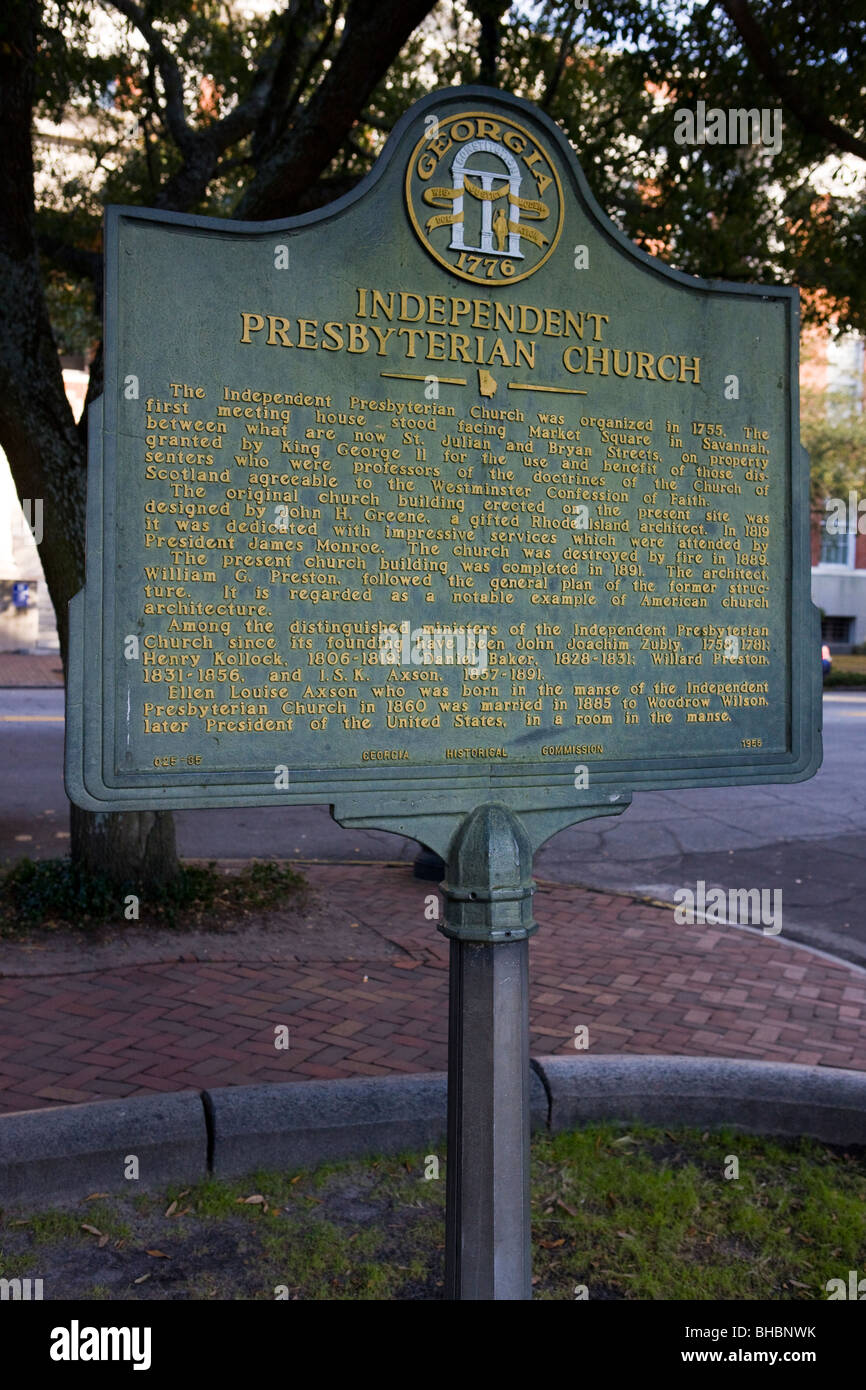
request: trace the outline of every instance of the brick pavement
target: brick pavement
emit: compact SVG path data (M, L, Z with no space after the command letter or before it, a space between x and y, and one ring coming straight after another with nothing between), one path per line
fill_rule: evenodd
M189 959L89 970L83 952L80 971L0 977L0 1111L207 1086L443 1070L446 1064L448 944L423 913L433 886L413 879L407 866L304 864L303 869L324 903L349 914L397 949L389 958L206 961ZM671 910L623 896L549 883L541 885L535 901L540 930L530 943L532 1048L535 1054L574 1053L574 1027L587 1024L592 1053L661 1053L749 1058L866 1069L866 972L779 940L735 928L676 925ZM275 1050L275 1027L290 1028L290 1049Z

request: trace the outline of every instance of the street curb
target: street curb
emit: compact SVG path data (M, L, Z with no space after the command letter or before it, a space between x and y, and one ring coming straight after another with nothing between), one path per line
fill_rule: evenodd
M199 1092L188 1091L11 1113L0 1117L0 1203L38 1203L58 1199L79 1199L95 1191L107 1192L159 1190L172 1181L197 1182L207 1177L207 1128ZM132 1157L137 1159L137 1179L125 1178L125 1171L133 1172Z
M369 1155L398 1153L443 1143L446 1131L446 1073L409 1075L218 1088L205 1093L213 1119L213 1174L220 1177L240 1177L253 1169L282 1168L293 1169ZM531 1075L530 1104L533 1130L547 1129L548 1101L543 1084L533 1070Z
M866 1073L832 1068L720 1058L616 1055L591 1058L547 1057L538 1061L551 1097L551 1131L558 1132L601 1121L637 1121L653 1125L716 1128L730 1127L757 1134L809 1137L838 1145L866 1145Z
M139 1159L138 1191L158 1190L170 1183L195 1182L208 1176L237 1177L268 1168L297 1168L377 1154L392 1154L441 1144L446 1130L446 1074L427 1074L218 1088L200 1093L189 1091L0 1115L0 1202L22 1204L78 1200L92 1192L130 1192L123 1170L130 1154ZM531 1108L533 1130L556 1133L593 1122L616 1121L715 1129L727 1127L759 1134L808 1137L842 1146L866 1145L866 1073L799 1065L697 1057L612 1055L595 1057L544 1057L532 1061Z

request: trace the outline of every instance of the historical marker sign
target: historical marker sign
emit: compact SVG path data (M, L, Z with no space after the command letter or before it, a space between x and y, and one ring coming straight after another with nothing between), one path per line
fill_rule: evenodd
M352 195L318 213L278 223L242 224L128 208L108 209L105 393L92 415L87 587L72 608L67 783L72 800L93 809L344 801L384 820L394 805L463 812L483 800L570 812L633 788L796 780L820 764L818 630L808 591L807 468L798 437L796 290L700 282L636 250L596 206L566 139L536 108L491 90L467 88L433 94L402 118L373 173Z
M632 247L595 205L568 144L550 120L523 102L480 87L431 95L402 118L375 170L353 195L312 216L255 226L115 207L107 212L105 394L92 412L86 590L71 605L66 777L71 799L92 809L329 802L338 820L404 830L448 856L442 930L451 938L446 1283L449 1298L529 1298L528 947L532 850L563 824L624 809L634 788L797 780L820 763L819 625L809 595L807 463L798 443L796 291L708 283L675 272Z

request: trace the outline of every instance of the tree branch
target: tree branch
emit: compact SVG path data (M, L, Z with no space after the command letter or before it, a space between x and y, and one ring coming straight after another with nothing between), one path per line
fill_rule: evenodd
M67 648L67 601L84 580L84 551L85 456L65 394L59 360L45 301L34 227L34 177L31 135L36 63L36 35L40 21L39 6L34 0L17 0L4 11L4 32L0 50L0 209L0 444L8 456L19 497L44 500L44 523L39 552L55 609L63 656Z
M151 55L162 79L165 96L165 115L166 125L178 149L185 152L195 134L186 122L182 78L176 59L169 52L160 33L136 0L109 0L113 7L130 20L146 41Z
M290 129L286 131L260 166L235 215L250 219L269 219L293 213L298 196L328 168L368 98L413 30L433 7L435 0L350 0L340 44L329 69Z
M285 14L286 23L268 47L254 76L248 95L220 120L200 130L191 131L182 166L166 183L154 199L155 207L184 211L190 208L203 196L216 172L223 152L256 130L260 122L266 123L266 128L273 123L272 107L280 104L280 91L292 82L302 48L304 26L310 18L310 10L320 8L321 0L293 0Z
M102 269L102 256L97 252L76 246L58 237L48 234L39 234L38 239L38 250L57 266L83 278L90 279L95 285L101 277Z
M326 14L323 0L292 0L286 14L270 85L267 109L257 127L253 144L254 159L257 164L269 154L287 126L290 115L297 105L315 61L323 57L331 41L341 7L340 0L335 4L330 23L320 44L315 43L314 30L325 22ZM304 71L301 77L296 76L306 57Z
M359 117L359 124L378 131L389 136L394 126L369 113L365 113Z
M162 80L166 100L161 110L167 131L183 157L181 168L171 177L153 199L154 206L174 210L187 210L203 195L215 172L221 154L232 144L248 135L267 103L269 83L266 64L275 47L271 45L255 78L248 98L219 121L202 129L193 129L186 120L182 76L177 60L167 49L162 36L136 0L110 0L111 4L137 28L148 44L150 62L155 66Z
M572 49L577 27L577 19L571 24L564 18L562 26L560 43L553 72L548 80L544 94L540 104L543 110L548 111L558 89L565 67L567 59Z
M768 84L785 105L797 118L807 131L821 136L839 149L866 160L866 141L855 136L804 99L803 90L798 81L785 72L776 60L766 36L750 9L747 0L722 0L723 7L737 30L748 52Z
M104 287L103 272L104 264L101 252L94 251L71 244L50 233L37 233L37 245L39 254L59 268L75 276L91 281L93 290L94 310L97 317L101 318L103 310L103 297Z
M342 11L342 0L335 0L330 20L320 43L313 47L302 70L288 104L285 117L289 118L299 103L304 90L316 66L324 57L333 39L337 23Z
M480 30L478 46L479 62L478 81L483 84L496 86L498 58L501 38L501 22L503 14L508 7L508 0L473 0L471 8L480 25Z

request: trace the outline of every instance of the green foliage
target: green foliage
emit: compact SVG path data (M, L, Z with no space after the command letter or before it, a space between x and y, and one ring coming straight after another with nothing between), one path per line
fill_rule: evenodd
M34 1243L38 1245L50 1243L60 1239L76 1237L80 1228L80 1222L72 1213L56 1210L36 1214L27 1220L28 1233Z
M299 897L306 885L303 877L286 864L254 861L236 875L226 876L214 866L182 865L180 873L159 888L149 888L145 895L133 879L120 887L102 875L90 873L69 858L39 861L20 860L0 879L0 934L9 934L44 923L55 927L60 921L79 928L124 922L124 898L133 892L142 898L142 916L166 926L199 925L204 916L280 908Z
M14 1256L8 1255L0 1246L0 1278L10 1279L33 1276L33 1258L30 1254Z
M810 457L811 505L826 518L825 498L848 499L849 491L854 490L861 498L866 492L866 417L859 408L860 403L849 396L803 391L801 406L801 440Z
M2 883L2 901L5 913L23 925L31 925L47 917L59 915L70 920L103 919L117 904L117 894L105 877L89 874L67 858L34 862L23 858L7 872Z
M547 107L572 137L598 199L634 240L648 248L664 246L663 256L690 273L735 280L791 280L816 293L805 300L806 317L821 321L836 308L841 327L866 326L866 259L863 255L866 209L863 202L863 158L848 154L818 191L811 177L826 158L841 154L822 123L829 122L862 142L866 136L866 18L861 8L834 9L813 0L754 0L749 7L780 72L789 78L799 111L766 80L722 5L695 0L593 0L584 16L571 4L547 0L535 21L537 71L542 92L555 88ZM782 110L782 148L776 153L758 146L680 145L674 140L674 113L679 107L694 110L699 99L710 107ZM563 43L572 45L571 55L555 84L556 58Z
M852 649L851 653L837 654L832 657L832 666L830 671L823 676L823 684L825 688L840 687L849 687L862 688L866 687L866 642Z
M89 284L54 267L47 266L44 283L49 314L51 319L58 351L62 354L86 357L100 337L101 324L95 312L92 290Z
M798 111L792 111L765 77L722 6L699 0L595 0L587 7L547 0L538 6L513 5L502 25L498 80L503 88L539 102L567 132L601 205L637 243L693 274L733 280L794 280L809 290L805 315L822 320L835 310L840 326L866 325L866 214L862 194L862 161L849 154L817 191L811 175L839 149L822 121L863 141L866 74L866 19L854 9L831 9L815 0L753 0L751 10L782 74L796 83ZM153 203L183 161L167 113L164 76L143 35L105 1L98 43L93 42L93 8L83 0L54 0L44 5L39 51L39 118L73 120L81 133L77 157L43 139L37 146L42 188L37 213L42 235L60 210L69 221L65 237L79 247L98 248L103 203ZM312 95L340 45L346 7L334 0L296 7L303 20L289 51L287 11L252 16L224 0L201 0L194 6L160 0L145 8L178 66L186 122L193 133L210 129L249 96L258 71L301 60L289 85L269 102L253 133L245 132L223 152L202 196L182 210L232 216L255 172ZM315 189L307 192L302 211L339 195L369 171L395 119L428 89L476 80L479 25L467 1L439 3L402 48ZM701 100L709 107L783 108L783 143L777 154L756 145L679 145L674 139L674 113ZM94 325L63 318L56 285L51 303L62 339L78 347Z
M866 688L866 671L859 672L836 669L835 664L839 660L837 656L834 660L834 667L824 675L823 684L825 688L844 687L862 689Z

